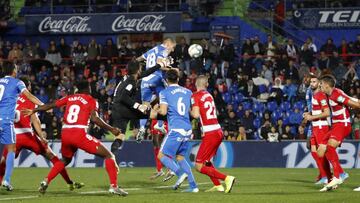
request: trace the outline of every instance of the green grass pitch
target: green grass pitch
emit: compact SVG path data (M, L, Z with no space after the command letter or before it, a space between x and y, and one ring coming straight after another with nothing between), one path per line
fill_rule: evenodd
M196 179L199 184L200 192L196 194L189 194L171 190L170 186L175 182L175 178L165 184L160 179L152 181L148 177L154 172L154 168L121 168L119 175L119 182L122 187L126 189L129 193L128 197L123 197L111 195L106 192L108 188L108 179L104 168L72 168L68 169L71 177L75 180L83 182L87 185L84 188L70 192L60 176L55 179L49 187L45 195L39 195L37 189L40 182L50 169L43 168L16 168L13 175L12 182L15 189L13 192L8 192L3 189L0 192L0 202L48 202L53 203L60 202L64 203L87 202L92 203L99 202L103 203L110 202L165 202L169 203L180 202L184 203L191 202L216 202L220 203L231 202L271 202L278 203L299 202L303 203L316 202L336 203L341 202L345 203L350 202L360 202L360 192L353 192L352 189L360 185L360 170L354 169L346 170L350 175L349 179L335 191L323 193L317 191L322 187L314 185L314 179L317 174L317 169L290 169L256 168L244 168L222 169L222 171L237 177L237 181L231 193L230 194L216 193L205 193L204 191L212 186L207 176L194 172Z

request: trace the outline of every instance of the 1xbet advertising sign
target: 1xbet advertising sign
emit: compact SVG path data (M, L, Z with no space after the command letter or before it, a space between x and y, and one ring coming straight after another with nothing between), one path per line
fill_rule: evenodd
M102 34L125 33L135 33L158 32L181 32L181 14L178 12L169 12L163 13L159 13L138 13L104 14L91 14L87 15L83 14L59 15L29 15L25 17L26 34Z
M309 151L306 147L306 142L299 142L295 141L275 143L261 142L230 142L224 141L220 146L213 160L214 165L220 168L243 167L267 167L290 168L310 168L317 166ZM133 141L129 141L124 144L123 148L116 156L116 160L120 167L155 167L155 158L153 152L153 147L151 142L142 142L140 145ZM344 168L360 168L360 159L359 155L360 149L360 142L344 142L338 152L341 163ZM24 149L14 163L18 167L48 167L52 164L41 156L37 155ZM79 149L69 166L72 167L103 167L105 163L103 159L94 155L89 154ZM193 166L200 145L200 141L191 141L186 158ZM60 156L61 145L58 141L50 145L53 151ZM110 148L112 142L104 142L106 147Z
M360 9L355 9L347 8L339 9L333 8L331 9L302 9L294 11L294 21L300 28L307 29L320 29L327 28L331 29L350 28L360 28Z

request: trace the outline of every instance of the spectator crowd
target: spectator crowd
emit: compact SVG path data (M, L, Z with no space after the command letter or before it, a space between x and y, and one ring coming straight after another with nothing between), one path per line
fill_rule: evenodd
M265 140L271 142L277 142L283 140L306 139L308 126L302 123L302 114L306 109L305 100L305 93L309 85L308 73L313 73L318 75L328 73L335 75L340 88L353 97L360 98L360 67L357 54L360 54L360 35L352 42L348 42L345 38L338 46L329 38L325 44L318 48L310 38L299 47L290 39L283 43L278 43L269 36L262 42L257 36L244 40L240 54L235 53L234 47L226 38L221 48L215 39L203 39L200 44L203 48L204 52L200 58L192 59L187 52L189 45L186 39L182 38L171 55L175 60L175 66L179 67L181 75L180 84L195 92L195 81L198 75L204 74L209 77L209 91L213 94L217 108L219 120L223 128L226 140L240 141L245 140ZM46 47L42 47L39 42L35 42L28 39L22 42L11 42L4 39L0 39L0 63L11 62L17 66L19 76L28 75L32 83L32 91L39 99L45 103L72 93L75 82L84 79L90 82L93 96L98 99L100 107L100 114L106 122L111 123L111 114L112 96L116 85L126 73L126 63L155 46L157 42L132 42L126 36L116 43L109 39L102 43L97 42L95 38L83 45L78 39L68 43L64 38L50 41ZM61 129L63 109L58 109L53 112L41 114L41 120L47 125L46 132L50 138L59 138ZM359 138L360 115L355 111L354 130L352 138ZM94 125L91 130L96 137L102 138L105 132ZM194 129L199 129L199 121L193 120ZM200 130L194 130L195 138L200 138Z

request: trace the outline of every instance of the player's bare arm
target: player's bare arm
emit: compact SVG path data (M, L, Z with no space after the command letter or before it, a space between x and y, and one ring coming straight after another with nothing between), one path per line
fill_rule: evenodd
M317 115L311 115L311 113L309 112L304 113L304 119L308 121L311 121L323 118L326 118L330 116L330 109L328 108L324 108L321 114Z
M56 104L54 103L48 103L50 104L46 104L38 107L32 110L30 109L24 109L20 111L26 116L29 116L40 111L47 111L56 107Z
M115 128L109 125L105 122L99 117L97 112L96 111L92 111L90 120L95 123L99 127L111 132L113 135L117 136L121 133L119 129L117 128Z
M41 127L41 123L39 118L38 118L37 114L32 114L30 118L32 124L36 133L36 137L37 136L42 140L40 141L47 142L46 137L45 137Z
M143 55L142 55L138 57L137 56L136 61L141 62L146 60Z
M347 103L346 105L352 108L356 109L360 109L360 103L359 99L350 97L350 98Z
M196 119L200 117L200 110L198 106L193 106L190 113L192 117Z
M40 106L45 104L42 102L36 97L32 94L31 94L26 88L23 92L24 95L32 102L37 105L38 105Z

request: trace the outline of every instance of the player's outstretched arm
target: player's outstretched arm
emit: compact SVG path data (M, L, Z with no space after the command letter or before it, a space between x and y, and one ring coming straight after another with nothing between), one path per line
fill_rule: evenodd
M350 98L347 103L346 105L352 108L359 109L360 109L360 103L359 99L350 97Z
M38 107L32 110L30 109L24 109L20 111L26 116L29 116L40 111L47 111L51 109L56 107L56 104L54 103L48 103L50 104L46 104Z
M44 103L42 102L36 97L32 94L26 89L23 91L23 93L30 101L39 106L44 105Z
M140 62L145 61L145 59L143 55L142 55L138 57L137 56L136 61Z
M111 132L114 136L118 136L121 132L118 128L115 128L111 126L104 121L99 117L97 112L96 111L92 111L91 116L91 121L95 123L95 124L101 128ZM124 131L123 133L125 133Z

